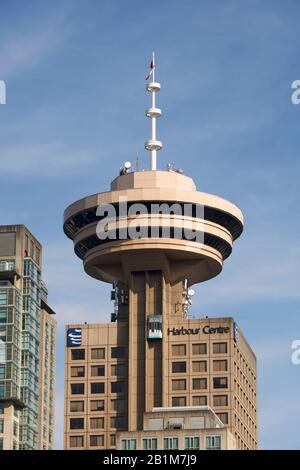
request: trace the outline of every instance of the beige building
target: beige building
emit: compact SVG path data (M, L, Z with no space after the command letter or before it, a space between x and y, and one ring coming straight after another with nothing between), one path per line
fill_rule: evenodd
M115 303L110 325L69 325L67 333L66 363L65 448L112 448L121 445L119 432L128 432L139 446L147 416L171 408L186 408L182 432L188 431L190 407L208 407L224 424L222 449L229 441L239 449L255 449L257 444L256 391L256 359L249 346L231 318L190 319L188 309L193 293L192 286L217 276L222 270L225 260L231 255L234 242L243 232L243 216L241 210L231 202L215 195L197 191L194 180L168 165L163 172L156 167L157 152L163 145L156 138L156 120L162 113L154 102L161 85L154 80L153 72L152 81L145 86L152 96L152 104L145 114L152 120L152 138L145 143L145 148L151 152L151 170L131 171L131 164L126 162L115 179L111 182L110 191L94 194L71 204L64 212L64 232L73 241L75 253L82 261L87 274L99 280L113 284L112 298ZM170 430L159 429L160 446ZM211 431L198 427L203 448L203 433ZM231 432L230 439L224 435Z
M56 323L54 319L54 313L47 303L47 290L41 280L42 266L42 246L24 225L8 225L0 227L0 449L9 450L22 450L51 449L53 445L53 432L55 385L55 365ZM43 436L44 425L46 430Z
M206 437L212 435L219 436L218 441L221 449L255 449L257 444L256 401L256 359L251 349L232 318L219 318L184 320L175 317L162 329L162 339L147 339L148 333L145 329L135 356L129 361L130 349L128 339L129 332L128 323L124 321L108 324L67 325L67 331L79 330L81 337L81 346L66 347L65 394L65 449L123 448L124 440L132 438L137 449L143 444L143 440L150 436L157 439L157 448L164 443L164 436L178 438L178 448L183 448L186 437L195 436L201 449L206 447ZM172 429L165 424L157 428L149 428L149 420L154 419L163 409L165 414L179 413L182 421L179 428ZM198 417L207 408L219 421L209 426L205 421L191 429L187 420L191 412ZM132 397L128 392L135 369L140 375L138 393ZM144 359L158 347L162 349L149 366ZM137 411L133 425L129 415L130 406L136 406Z

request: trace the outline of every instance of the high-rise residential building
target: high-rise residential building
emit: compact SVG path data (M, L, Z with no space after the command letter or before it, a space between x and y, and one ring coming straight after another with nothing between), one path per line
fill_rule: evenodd
M221 272L224 262L231 254L234 242L243 232L243 215L238 207L221 197L197 191L193 180L168 164L164 171L157 170L157 153L163 146L156 136L156 121L162 111L156 107L156 93L160 91L160 84L155 80L152 66L151 80L146 86L152 97L151 106L145 113L151 120L152 135L144 147L151 152L151 170L132 171L130 162L126 162L112 183L109 191L86 197L70 205L64 213L64 232L73 241L75 252L82 261L87 274L99 280L113 284L111 299L115 302L110 324L85 324L67 325L66 336L65 403L65 449L117 448L122 449L180 449L184 448L231 449L257 449L256 370L256 357L233 318L190 318L189 307L194 292L191 286L211 279Z
M26 450L49 449L53 448L54 418L56 343L56 322L54 318L54 312L47 303L47 289L41 279L42 271L42 246L24 225L6 225L0 227L0 449L9 450Z

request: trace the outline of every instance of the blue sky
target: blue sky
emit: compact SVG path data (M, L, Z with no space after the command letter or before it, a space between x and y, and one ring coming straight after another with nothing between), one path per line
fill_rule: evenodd
M49 289L49 303L56 309L58 325L57 448L62 448L64 323L80 321L99 322L108 320L110 311L109 288L84 274L80 260L75 257L71 243L62 232L62 213L68 204L86 195L107 190L122 163L139 157L141 166L148 168L149 155L142 148L149 135L149 123L143 114L150 101L143 85L153 49L157 55L157 77L163 86L157 100L164 114L158 124L158 136L165 146L159 154L160 169L170 161L193 177L199 190L220 195L234 202L242 208L245 218L245 229L221 275L205 284L196 286L193 309L195 315L234 316L257 354L258 372L259 448L300 448L299 421L300 366L291 364L291 342L300 338L300 304L299 179L299 148L300 106L291 104L291 83L300 77L299 45L299 25L300 3L296 0L279 1L235 0L223 2L216 0L159 1L113 0L32 1L2 0L0 7L0 79L5 80L7 88L7 104L0 107L0 224L24 223L44 245L44 277Z

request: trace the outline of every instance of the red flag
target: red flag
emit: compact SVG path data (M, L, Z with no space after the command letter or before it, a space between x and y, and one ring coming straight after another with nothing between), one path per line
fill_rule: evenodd
M154 62L154 61L153 58L150 64L150 71L149 75L144 79L147 80L148 80L152 74L154 70L155 67Z

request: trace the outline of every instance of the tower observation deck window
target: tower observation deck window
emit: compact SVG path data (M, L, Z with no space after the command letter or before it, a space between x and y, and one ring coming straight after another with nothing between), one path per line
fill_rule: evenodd
M150 315L148 318L148 322L147 339L151 340L156 339L162 339L162 315Z

